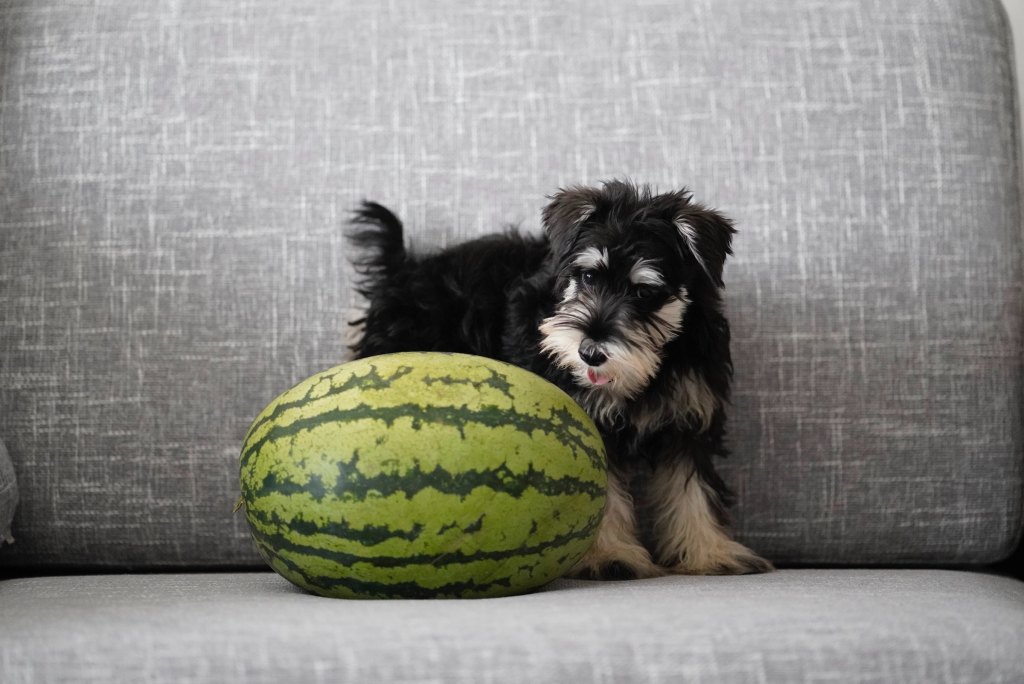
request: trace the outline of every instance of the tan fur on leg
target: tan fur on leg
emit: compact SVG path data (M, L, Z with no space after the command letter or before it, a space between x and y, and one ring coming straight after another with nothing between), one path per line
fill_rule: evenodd
M637 578L657 577L666 574L664 569L654 564L648 551L637 539L635 514L632 500L619 479L613 472L609 472L606 506L595 542L587 553L570 572L569 576L588 578L599 578L607 576L608 568L616 564L623 566Z
M774 570L773 565L730 537L730 533L716 519L714 502L715 492L694 473L692 464L688 462L675 462L658 466L651 482L651 494L654 505L656 544L656 558L673 573L706 575L759 573Z

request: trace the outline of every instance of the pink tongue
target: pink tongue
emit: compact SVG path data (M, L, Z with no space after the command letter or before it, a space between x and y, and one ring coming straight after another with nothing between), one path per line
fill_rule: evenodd
M599 374L592 369L588 368L587 373L588 380L593 384L599 386L607 384L611 380L607 377Z

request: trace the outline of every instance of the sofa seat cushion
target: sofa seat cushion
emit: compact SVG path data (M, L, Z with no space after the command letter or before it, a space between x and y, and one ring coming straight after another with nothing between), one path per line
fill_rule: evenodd
M108 575L9 579L0 583L0 681L14 683L65 680L267 682L335 681L556 682L701 681L734 682L772 681L943 682L1017 681L1024 670L1024 584L1016 579L977 573L928 570L789 570L763 576L726 578L678 577L615 583L559 581L540 593L513 598L469 601L347 601L318 598L302 592L270 573Z
M731 457L721 475L737 493L736 536L772 561L794 564L988 564L1009 555L1024 512L1024 270L1018 128L1011 30L999 0L775 0L501 2L470 0L403 2L33 0L0 3L0 360L0 429L16 464L22 496L14 545L0 555L0 567L261 565L243 518L226 514L238 495L238 451L252 419L281 391L343 359L345 321L359 316L343 226L362 197L390 204L406 222L410 246L426 251L516 224L536 235L546 195L563 186L625 176L666 189L689 186L697 198L729 214L739 229L725 279L736 378L728 419Z

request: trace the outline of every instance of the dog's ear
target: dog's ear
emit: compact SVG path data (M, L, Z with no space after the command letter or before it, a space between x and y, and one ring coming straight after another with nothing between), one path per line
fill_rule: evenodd
M570 251L580 231L581 225L596 211L600 197L600 190L583 186L573 186L568 188L563 188L549 197L549 203L542 212L543 227L554 254L562 255Z
M726 257L732 254L731 245L732 237L736 232L730 220L718 212L691 201L689 193L684 191L674 194L676 198L672 221L683 241L699 265L717 287L722 287L724 283L722 278Z

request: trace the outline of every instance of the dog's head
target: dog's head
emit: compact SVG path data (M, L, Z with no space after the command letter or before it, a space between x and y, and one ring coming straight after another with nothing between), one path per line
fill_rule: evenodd
M573 376L578 385L618 401L633 398L647 386L661 367L666 345L681 335L687 309L717 295L734 231L729 219L692 201L690 193L684 190L659 194L627 182L611 181L599 188L574 187L558 191L543 212L544 227L556 266L556 312L541 323L542 349Z

